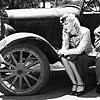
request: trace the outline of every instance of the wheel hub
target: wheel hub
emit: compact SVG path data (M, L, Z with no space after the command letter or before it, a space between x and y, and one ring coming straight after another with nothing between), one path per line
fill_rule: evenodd
M23 74L23 70L19 70L16 72L20 75Z

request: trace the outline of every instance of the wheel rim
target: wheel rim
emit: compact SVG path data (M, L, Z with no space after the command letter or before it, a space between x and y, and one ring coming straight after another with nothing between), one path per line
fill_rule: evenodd
M84 10L89 11L87 10L92 11L100 11L100 7L98 6L100 6L99 2L94 0L89 0L91 1L85 1L85 5Z
M43 63L39 55L31 50L23 49L16 49L18 50L14 50L10 52L4 57L6 61L6 65L3 65L2 63L0 70L1 82L2 84L7 90L17 94L26 93L30 92L38 87L42 80L44 76L43 71Z

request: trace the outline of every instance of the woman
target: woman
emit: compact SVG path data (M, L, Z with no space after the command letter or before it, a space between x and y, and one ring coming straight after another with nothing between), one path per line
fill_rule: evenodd
M80 24L78 20L75 16L76 15L69 13L67 13L65 14L60 18L60 22L62 23L63 27L62 37L63 41L62 44L62 48L58 51L58 55L60 56L62 64L63 64L66 70L66 71L70 78L73 84L71 93L69 94L73 95L77 95L78 96L84 93L85 93L85 87L84 80L81 80L89 76L87 74L89 67L89 66L94 65L95 65L95 59L97 54L98 54L95 50L91 43L90 32L90 30L88 28L80 26Z

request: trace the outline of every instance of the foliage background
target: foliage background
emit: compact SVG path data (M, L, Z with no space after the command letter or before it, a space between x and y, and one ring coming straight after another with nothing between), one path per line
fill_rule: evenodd
M2 0L5 7L9 9L15 9L28 8L38 8L39 7L39 3L43 0Z
M3 4L7 9L21 9L22 8L22 9L25 9L25 8L39 8L40 7L40 2L43 2L44 4L43 7L45 8L45 2L48 1L53 5L53 7L59 6L58 5L63 5L63 6L65 5L66 6L66 4L70 3L71 4L72 1L72 4L74 4L80 6L82 4L80 1L82 1L82 0L1 0L3 2ZM92 0L92 1L95 1L95 0ZM91 0L90 0L91 1ZM100 1L100 0L99 1ZM74 2L74 3L73 3Z

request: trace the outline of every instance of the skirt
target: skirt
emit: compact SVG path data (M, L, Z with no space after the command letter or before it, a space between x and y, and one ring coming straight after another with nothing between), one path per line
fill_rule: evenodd
M84 51L82 54L78 55L73 55L69 56L69 60L75 64L78 72L79 72L80 75L83 81L85 81L85 79L88 80L88 76L89 68L90 66L94 66L95 65L95 61L96 57L94 56L88 56Z

